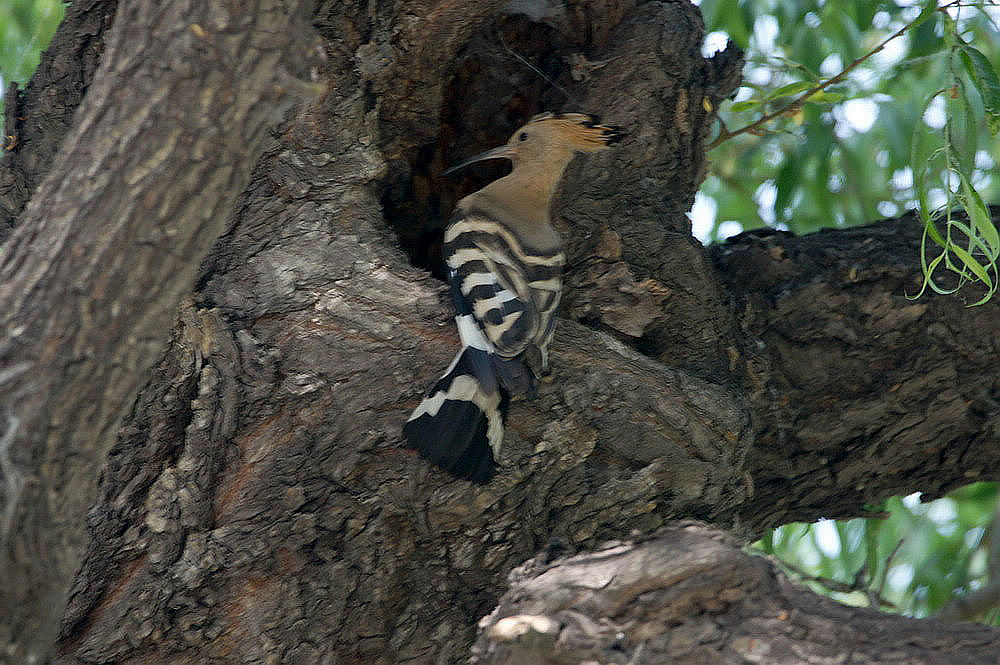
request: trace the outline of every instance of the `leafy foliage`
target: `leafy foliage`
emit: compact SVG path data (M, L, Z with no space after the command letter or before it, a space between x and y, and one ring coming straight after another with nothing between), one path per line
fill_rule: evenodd
M923 181L917 181L914 156L930 156L946 142L942 134L948 120L954 124L950 143L962 138L962 164L968 185L985 201L1000 200L1000 179L996 177L994 155L1000 154L1000 139L989 131L997 126L994 63L1000 55L1000 7L990 2L971 2L939 12L935 2L844 0L704 0L701 5L709 31L707 50L722 46L728 37L749 51L744 84L734 99L720 108L720 119L729 133L781 108L827 80L834 82L764 125L721 142L712 150L713 170L702 189L701 209L703 239L716 240L744 229L769 225L803 234L821 228L860 224L918 207L921 184L928 214L948 204L973 200L960 191L960 182L940 169L923 169ZM967 104L964 110L951 100L957 78ZM979 265L991 265L975 242L971 251ZM965 263L954 255L948 261L959 267ZM973 228L973 234L990 247L982 233Z
M964 41L958 29L958 22L944 12L945 41L950 47L947 55L949 88L937 91L929 103L946 93L946 114L941 145L927 158L920 152L924 130L918 123L912 145L912 159L919 205L918 209L925 228L921 248L921 264L924 280L919 296L928 288L943 294L955 293L969 281L980 281L987 291L975 305L989 301L998 288L997 260L1000 255L1000 237L989 213L973 182L979 125L983 123L992 136L1000 125L1000 81L992 65L980 51ZM936 174L943 180L944 202L935 207L927 200L929 192L925 177L927 173ZM933 277L939 265L958 276L954 286L944 287ZM968 223L955 219L952 212L958 205L964 210ZM971 88L958 73L960 63L965 65ZM928 255L936 251L927 245L928 237L940 249L928 263ZM937 228L942 217L944 222L944 234ZM972 89L979 93L976 101L969 95ZM981 116L986 122L976 123ZM959 242L965 239L965 249Z
M933 614L952 598L980 588L989 581L990 544L1000 535L995 532L998 483L978 483L961 489L944 498L924 504L914 495L905 499L891 498L882 508L889 516L841 521L826 521L814 524L789 524L773 531L752 548L777 557L792 575L804 580L816 590L853 605L873 605L919 617ZM1000 610L995 609L980 619L1000 626Z
M0 98L10 82L15 81L23 85L28 79L38 65L41 50L49 43L64 14L64 3L60 0L0 0Z

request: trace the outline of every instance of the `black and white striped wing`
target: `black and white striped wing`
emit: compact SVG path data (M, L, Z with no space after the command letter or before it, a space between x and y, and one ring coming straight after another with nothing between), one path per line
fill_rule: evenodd
M538 346L543 354L550 338L561 289L561 273L564 257L558 248L551 252L527 251L513 233L497 222L481 216L471 214L455 218L446 232L444 251L459 317L459 327L465 343L472 346L485 345L484 349L506 358L512 358L522 353L531 345ZM476 340L468 325L463 325L463 316L468 316L482 334L482 340Z

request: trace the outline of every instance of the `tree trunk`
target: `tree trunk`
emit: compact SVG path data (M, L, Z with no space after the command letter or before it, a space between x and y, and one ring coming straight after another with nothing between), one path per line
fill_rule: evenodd
M23 132L20 150L6 160L4 183L36 183L37 187L0 255L0 367L3 497L0 588L4 588L5 641L22 640L24 654L34 654L52 642L67 589L86 543L84 514L95 497L97 476L123 415L163 350L181 298L190 293L199 262L219 235L271 128L293 101L283 86L306 62L300 50L309 33L300 2L257 2L250 13L230 12L220 3L174 2L161 9L150 3L120 8L105 39L99 68L80 61L75 69L64 64L80 47L80 27L106 28L112 5L88 7L95 14L84 16L76 5L67 22L77 29L63 30L36 82L43 81L55 70L72 70L88 80L86 96L75 86L38 121L31 106L7 116L26 117L10 131ZM73 102L81 100L72 126L49 164L17 156L37 145L45 157L58 142L45 139L45 128L57 133ZM19 211L18 186L6 190L5 212ZM11 108L47 97L32 87L24 99L11 99Z
M788 520L851 516L889 495L918 490L936 495L974 479L997 478L997 304L966 310L956 298L905 299L919 276L913 219L803 237L758 232L706 250L692 238L686 213L708 165L704 148L717 106L737 85L742 60L734 47L705 60L701 16L688 2L575 1L560 4L466 1L359 3L316 1L311 19L327 56L319 70L326 94L283 115L313 42L297 19L299 2L261 2L238 11L223 3L170 3L164 11L90 3L107 18L87 38L107 43L93 72L66 140L23 126L26 137L60 147L47 176L27 166L28 141L4 159L0 196L16 222L3 254L0 394L7 423L0 456L5 521L0 606L8 662L111 663L333 663L460 662L469 656L478 620L498 605L508 573L553 540L574 552L634 533L661 535L624 548L673 564L690 599L652 617L641 594L524 609L508 596L501 609L561 618L572 609L599 625L595 661L662 662L666 647L695 663L769 661L752 642L759 631L787 625L766 653L830 654L823 626L842 636L859 624L914 637L903 651L916 662L940 662L949 643L971 662L994 662L1000 635L987 628L954 628L834 606L789 588L763 560L745 558L731 540L668 524L676 518L699 518L744 538ZM534 399L513 404L498 477L486 488L455 480L400 447L400 427L458 345L444 285L430 275L445 219L458 197L485 182L485 169L456 183L438 176L447 163L503 141L526 117L547 107L596 112L630 132L622 147L572 164L554 213L571 254L563 312L553 347L553 376ZM615 555L608 564L658 594L677 595L661 569L637 572L633 558ZM872 637L853 651L855 662L880 662L890 646ZM476 647L479 657L511 660L487 626ZM621 659L604 655L605 619L621 627ZM49 53L74 53L84 32L65 28ZM510 54L513 50L572 93L569 101ZM705 543L713 575L693 570L690 555ZM31 200L24 212L2 183L17 181ZM72 94L35 77L69 108ZM74 4L66 22L95 21ZM576 642L553 657L583 659ZM763 608L792 621L753 619ZM31 118L31 85L18 111ZM48 626L62 626L50 655Z

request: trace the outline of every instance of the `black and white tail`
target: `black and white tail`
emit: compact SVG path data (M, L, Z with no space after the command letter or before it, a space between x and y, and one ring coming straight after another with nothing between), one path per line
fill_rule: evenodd
M494 455L498 455L503 438L503 426L510 397L497 379L493 366L492 353L467 345L458 353L448 369L414 411L403 429L409 446L418 450L423 457L454 475L482 484L488 483L495 473Z
M410 447L417 449L422 456L456 476L486 484L494 474L494 461L499 458L509 397L531 393L536 374L527 361L527 355L538 356L543 371L560 290L563 255L558 244L548 252L527 252L512 232L480 211L459 210L445 234L444 252L456 314L455 319L463 349L413 413L403 429Z

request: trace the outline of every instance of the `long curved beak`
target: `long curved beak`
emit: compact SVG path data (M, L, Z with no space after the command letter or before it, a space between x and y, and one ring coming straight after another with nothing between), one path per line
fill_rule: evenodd
M513 152L509 144L505 144L474 156L466 160L443 171L441 175L448 175L457 171L471 164L488 159L503 158L510 158Z

